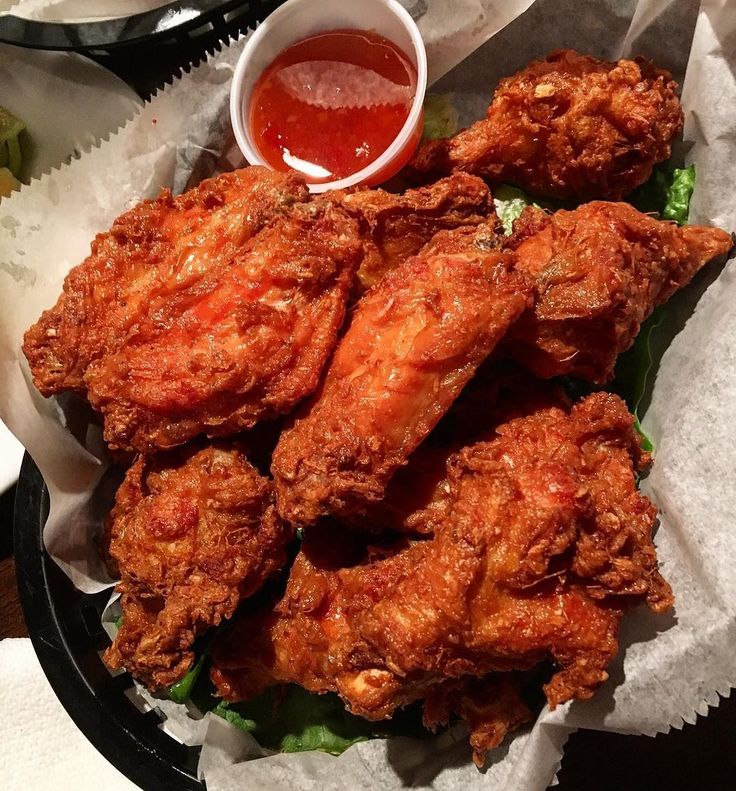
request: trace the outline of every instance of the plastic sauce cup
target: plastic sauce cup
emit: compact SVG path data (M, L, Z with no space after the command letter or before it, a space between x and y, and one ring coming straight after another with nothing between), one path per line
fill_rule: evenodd
M422 109L427 81L427 65L425 47L418 29L408 12L395 0L288 0L267 18L249 38L236 66L230 96L231 121L238 146L250 164L271 167L262 157L252 136L250 126L250 103L253 90L262 73L285 48L312 35L339 29L372 30L388 39L401 49L417 69L416 92L407 118L398 135L385 151L366 167L349 176L334 181L309 184L310 192L320 193L330 189L341 189L361 184L371 186L381 183L399 171L410 159L421 137L423 118Z

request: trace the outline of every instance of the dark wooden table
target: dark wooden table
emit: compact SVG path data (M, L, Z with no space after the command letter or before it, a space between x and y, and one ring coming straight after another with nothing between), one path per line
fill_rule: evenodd
M690 791L697 789L712 791L736 791L736 694L732 695L705 719L701 718L695 726L686 725L682 730L651 738L582 731L572 735L566 747L556 791ZM199 57L213 42L205 37L197 50L187 43L186 49L162 48L146 58L132 60L122 55L101 59L102 63L117 73L137 90L141 96L147 96L181 65ZM0 496L0 638L27 636L15 585L11 532L14 489Z

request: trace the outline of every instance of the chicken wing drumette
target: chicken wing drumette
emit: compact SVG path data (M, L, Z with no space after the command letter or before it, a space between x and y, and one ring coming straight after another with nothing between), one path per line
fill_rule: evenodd
M387 274L356 306L347 331L340 341L319 391L296 413L295 423L284 431L275 450L272 465L281 515L296 525L308 525L324 514L349 514L381 499L390 477L433 428L514 321L529 304L530 288L513 269L513 255L469 245L463 233L447 232L448 240L458 233L458 245L418 255Z
M232 615L241 600L255 592L286 560L285 546L292 533L277 517L271 483L252 467L239 447L231 445L189 446L151 458L139 457L129 470L117 494L115 506L108 519L106 540L111 568L121 579L118 589L122 594L123 621L112 646L107 651L104 658L111 668L124 667L151 689L166 687L183 677L193 661L192 644L198 635Z
M631 417L619 398L598 392L570 408L559 405L559 398L498 426L492 439L475 444L453 455L448 464L450 513L430 540L402 540L379 548L362 545L340 527L325 522L309 529L290 574L286 592L275 608L241 620L215 651L213 678L221 695L229 699L249 698L275 682L297 682L312 691L338 691L353 712L373 720L390 716L396 708L429 696L447 680L481 677L490 672L529 668L548 658L559 668L544 689L552 706L573 698L587 698L607 677L606 668L616 654L619 621L625 609L642 600L659 613L673 602L669 587L659 574L651 537L656 510L636 489L635 471L646 463Z
M449 139L427 142L418 152L412 165L415 171L438 174L461 170L482 176L493 183L510 183L536 194L561 199L621 198L648 179L654 165L670 157L672 140L682 129L683 115L670 74L641 59L606 62L567 49L551 53L546 60L533 62L516 74L500 81L485 118Z

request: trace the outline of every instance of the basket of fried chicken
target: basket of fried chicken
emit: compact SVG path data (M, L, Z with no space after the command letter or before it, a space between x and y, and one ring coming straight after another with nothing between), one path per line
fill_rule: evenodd
M175 197L167 191L130 209L93 240L90 255L68 274L59 300L26 333L24 347L35 385L45 397L70 391L83 396L102 418L106 445L127 471L106 522L104 553L121 595L122 616L104 660L159 695L206 682L213 703L235 720L239 705L285 700L296 689L332 697L352 719L355 734L378 733L404 710L416 711L429 731L463 719L476 763L542 706L589 698L608 677L623 617L642 602L659 615L674 606L670 586L660 573L653 538L658 510L637 488L652 461L651 446L641 432L633 403L615 393L615 368L655 309L733 247L728 231L687 225L687 183L693 172L666 167L684 119L671 75L646 61L600 61L572 51L559 51L500 82L484 119L448 138L425 141L401 176L400 190L358 188L312 196L299 175L254 166L216 176ZM655 179L663 200L645 203Z

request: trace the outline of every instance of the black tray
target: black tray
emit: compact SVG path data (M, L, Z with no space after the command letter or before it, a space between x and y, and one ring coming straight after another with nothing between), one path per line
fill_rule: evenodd
M180 744L160 729L163 716L155 710L142 713L125 692L134 688L128 673L112 676L98 655L110 642L101 625L101 613L109 598L109 590L91 596L79 592L48 555L43 544L42 533L49 511L48 493L40 473L31 458L25 454L17 487L14 515L14 547L19 595L27 628L42 668L62 705L89 741L121 772L145 790L188 791L204 789L204 784L197 780L196 771L199 749Z

